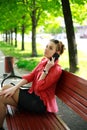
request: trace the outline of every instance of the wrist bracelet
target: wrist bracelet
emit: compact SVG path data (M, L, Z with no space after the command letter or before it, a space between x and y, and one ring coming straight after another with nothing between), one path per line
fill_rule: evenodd
M43 71L47 76L48 72L49 71L44 70Z

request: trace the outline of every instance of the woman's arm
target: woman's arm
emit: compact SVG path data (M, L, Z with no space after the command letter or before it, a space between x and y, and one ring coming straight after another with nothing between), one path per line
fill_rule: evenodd
M0 92L0 95L4 95L6 97L11 97L15 92L15 91L23 85L27 83L27 80L23 79L16 85L8 88L3 89L5 88L3 86Z
M23 79L15 86L16 88L17 89L24 85L28 83L29 82L25 79Z

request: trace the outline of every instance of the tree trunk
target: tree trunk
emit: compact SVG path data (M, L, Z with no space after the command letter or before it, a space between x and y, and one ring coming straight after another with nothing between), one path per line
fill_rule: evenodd
M11 39L10 32L9 30L8 35L8 43L10 44Z
M8 39L7 38L7 32L6 30L6 36L5 41L6 43Z
M62 1L62 5L64 17L66 28L67 37L68 41L68 45L69 59L70 70L71 72L75 72L78 68L77 67L77 45L76 44L74 31L72 17L71 13L69 0L60 0Z
M13 45L13 31L11 29L11 45Z
M24 50L24 37L25 27L26 26L22 25L22 45L21 50Z
M34 25L34 21L32 24L32 56L37 56L36 45L36 26Z
M36 28L37 24L36 19L36 12L35 8L32 12L32 17L31 15L32 23L32 56L37 56L36 45ZM35 5L35 1L33 1L34 6Z
M17 47L17 28L15 28L15 47Z

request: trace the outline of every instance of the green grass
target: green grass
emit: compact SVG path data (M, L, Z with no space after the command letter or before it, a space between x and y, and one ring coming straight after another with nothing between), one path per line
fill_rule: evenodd
M43 55L43 50L42 52L43 49L40 44L36 45L38 46L37 49L38 56L36 57L31 57L31 44L29 43L25 43L25 50L23 51L21 51L21 44L22 43L18 42L18 46L16 49L15 47L8 44L9 43L0 42L0 50L2 50L5 56L11 56L15 57L16 61L15 59L16 62L15 62L19 68L23 68L30 71L35 68L35 67L39 62L41 59Z
M17 48L13 47L6 43L2 42L0 42L0 50L2 50L6 57L7 56L11 56L15 57L16 61L15 59L16 62L14 63L17 64L18 67L21 68L25 69L29 71L33 70L36 65L38 64L41 59L43 55L43 51L44 49L41 44L37 43L37 49L38 57L31 57L31 43L25 43L25 50L23 51L21 51L21 44L19 41L18 46ZM83 52L79 50L78 51L78 62L79 72L78 70L75 74L86 79L87 79L87 53ZM61 65L63 69L67 69L68 68L69 70L69 63L68 54L68 50L66 49L64 53L60 58L59 60L59 64Z

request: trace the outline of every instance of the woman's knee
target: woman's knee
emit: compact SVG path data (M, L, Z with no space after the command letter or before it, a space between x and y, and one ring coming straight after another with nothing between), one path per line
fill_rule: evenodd
M17 104L14 98L12 97L6 97L3 95L1 96L0 97L0 106L2 104L7 105L7 104L15 106L17 106Z
M6 97L3 95L0 96L0 102L4 103L5 104L11 104L16 106L18 102L19 94L19 89L17 89L15 93L13 93L15 94L10 97ZM4 85L2 89L3 90L7 89L11 87L13 87L13 85L9 84L8 85Z

